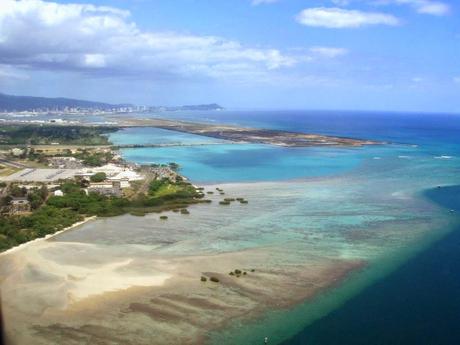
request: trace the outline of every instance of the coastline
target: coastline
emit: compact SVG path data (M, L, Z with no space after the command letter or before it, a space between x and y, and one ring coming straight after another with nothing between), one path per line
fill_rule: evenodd
M68 227L65 228L52 234L49 234L43 237L37 238L33 240L26 242L14 247L8 249L2 252L0 252L0 257L8 255L17 252L37 243L44 241L45 241L65 232L71 230L97 218L97 216L89 216L91 217L87 217L81 221L73 224Z
M39 264L25 254L17 260L25 260L24 270L18 273L26 277L37 274L41 279L52 265L60 265L57 276L60 282L58 294L67 302L61 310L51 303L40 316L40 320L30 320L30 324L38 329L41 341L76 335L100 338L116 339L120 342L126 341L120 333L122 329L129 330L135 323L147 328L149 333L139 334L139 344L148 344L145 340L162 334L173 343L194 343L192 335L202 342L212 342L206 337L208 331L220 333L215 344L232 344L233 337L241 333L244 341L251 337L244 332L253 332L252 323L264 318L265 314L279 313L281 320L307 305L315 305L337 293L349 289L355 295L358 284L354 277L365 286L370 280L362 263L349 261L359 245L369 245L369 252L373 249L372 237L381 238L369 222L363 235L356 232L345 233L342 242L352 244L348 248L338 247L334 242L333 225L322 228L325 235L312 232L309 223L321 230L317 219L342 212L346 216L351 216L354 210L339 208L349 194L339 186L346 180L353 185L351 197L360 196L355 193L370 188L355 176L346 177L342 174L336 177L324 177L278 181L268 181L206 184L206 188L223 187L228 192L227 196L245 196L250 200L249 207L266 207L262 199L253 198L255 189L263 190L263 196L280 208L290 207L291 187L301 184L311 200L328 201L316 210L311 202L303 208L282 214L275 226L282 230L286 216L298 217L305 208L314 207L307 222L296 225L303 231L301 240L318 246L318 251L309 252L304 262L296 255L285 262L285 257L299 248L287 246L260 247L256 250L247 250L245 234L233 233L229 227L223 245L231 238L242 236L243 247L232 251L214 253L222 243L214 242L214 233L205 233L195 239L191 231L198 229L192 222L194 216L210 216L211 212L206 206L201 213L197 207L188 218L179 218L191 222L186 229L190 238L158 238L167 250L158 252L161 247L151 246L146 242L143 248L128 241L124 244L110 243L110 234L107 243L92 244L87 240L81 242L54 241L31 254L38 254L44 265ZM121 266L110 272L107 289L100 294L74 295L76 291L93 279L98 267L108 266L112 262L120 262ZM142 277L151 277L159 272L172 275L160 285L123 284L110 291L110 283L138 274ZM374 191L372 202L381 203L415 199L413 189L398 186L402 194L390 194L390 190ZM245 221L244 210L257 221L257 227L264 228L264 215L252 213L255 209L235 204L229 213L236 211L232 218ZM166 229L175 235L181 232L175 228L177 217L172 213L168 222L153 223L150 236L154 238ZM234 280L227 272L239 267L248 270L256 266L256 273ZM426 240L439 234L432 228L410 234L411 240ZM196 254L192 252L194 241L204 241L212 254L202 255L198 247ZM407 252L419 246L403 237L404 245L398 243L393 252L403 257L400 246L408 245ZM200 275L217 276L221 281L217 284L199 282ZM326 260L317 256L320 250L326 256L341 258L329 267ZM385 270L381 263L370 271L381 278ZM361 210L367 215L387 210L381 209ZM54 237L81 224L73 225L48 237ZM337 196L341 196L337 205L327 199ZM58 287L49 278L47 290ZM390 242L401 238L390 232ZM407 200L410 216L414 204ZM266 190L277 189L278 193L270 195ZM152 217L141 220L148 226ZM135 235L137 229L124 227ZM94 283L107 284L97 277ZM22 286L29 287L30 281L24 280ZM344 270L340 272L333 270L341 265ZM87 270L83 275L79 270L82 266ZM96 328L88 331L87 323ZM101 307L100 311L94 309L94 305ZM229 209L217 206L224 212ZM326 188L330 194L322 194ZM126 256L132 256L132 260L126 260ZM264 329L272 329L264 323ZM402 221L409 219L404 214ZM268 227L266 232L275 231ZM183 250L182 256L176 254ZM235 322L237 329L231 327Z

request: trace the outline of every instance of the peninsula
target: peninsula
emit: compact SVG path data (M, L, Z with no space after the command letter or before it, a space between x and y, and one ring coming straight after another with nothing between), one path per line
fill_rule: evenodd
M194 122L154 118L146 118L142 119L115 117L110 117L110 119L122 127L152 127L198 135L237 142L265 144L287 147L333 146L343 146L358 147L366 145L371 145L382 144L379 142L362 139L349 138L307 133L295 132L280 130L252 128L221 124L213 124Z

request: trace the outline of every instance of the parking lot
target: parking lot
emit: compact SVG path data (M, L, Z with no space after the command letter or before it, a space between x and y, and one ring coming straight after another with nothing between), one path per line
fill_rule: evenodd
M0 180L4 181L17 182L43 182L47 183L63 179L73 178L79 171L79 169L42 169L26 168L8 176L0 177Z

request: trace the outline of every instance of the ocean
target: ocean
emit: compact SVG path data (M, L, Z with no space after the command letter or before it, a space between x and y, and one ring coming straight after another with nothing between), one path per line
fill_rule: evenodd
M460 226L415 257L411 259L385 278L370 286L335 311L307 327L288 341L283 342L283 345L321 344L326 345L353 344L373 344L377 345L392 344L434 344L445 345L456 344L460 336L460 329L458 325L460 318ZM460 212L460 186L428 190L425 195L446 208Z
M141 143L178 142L204 145L160 148L130 149L123 150L124 158L140 163L166 163L172 161L179 163L183 173L196 183L212 183L278 181L309 181L325 179L360 179L360 184L349 188L343 186L329 192L350 195L349 206L353 210L354 196L363 193L378 194L390 189L401 205L423 201L423 206L409 207L398 214L389 200L379 206L379 219L375 216L374 201L367 205L362 199L358 207L369 207L369 219L357 219L338 210L333 222L324 216L315 219L320 229L381 227L392 222L401 231L409 227L431 228L413 243L405 243L397 251L382 238L376 247L384 254L367 256L374 264L358 276L351 278L340 287L294 309L269 316L250 325L237 324L229 330L211 335L212 343L258 343L264 333L270 333L270 343L296 344L456 344L455 322L460 318L460 301L457 296L460 270L456 265L459 253L460 234L457 225L458 218L443 208L456 208L450 202L446 205L436 199L439 194L459 195L459 190L435 187L460 184L460 116L445 114L349 112L281 111L223 111L200 113L175 113L167 116L177 119L268 128L386 141L386 145L357 148L280 148L263 145L233 144L208 138L156 129L126 129L111 136L116 143ZM429 198L437 216L448 221L437 223L407 212L420 212ZM266 327L272 327L275 331L268 332ZM302 227L303 219L295 225ZM365 212L358 217L366 217Z
M447 114L288 111L223 111L217 112L167 113L168 117L185 120L222 123L386 141L385 145L356 148L284 148L251 144L237 144L181 133L149 128L125 129L110 136L115 143L181 143L177 147L124 149L121 154L128 160L144 164L178 162L182 173L196 184L233 183L246 183L245 191L261 204L250 211L255 215L246 221L240 210L236 215L241 221L227 219L223 214L193 220L198 236L201 230L209 235L211 226L217 229L212 238L202 245L187 243L171 249L180 252L222 252L274 245L290 247L296 241L297 260L312 253L333 257L364 260L369 264L364 270L349 277L336 287L288 310L275 310L247 323L236 322L229 327L209 334L211 344L259 344L267 335L271 344L428 344L452 344L457 342L460 313L459 287L460 269L457 265L460 253L459 189L453 186L460 184L460 116ZM228 240L228 232L242 236L236 240ZM85 232L83 228L77 237L81 242ZM181 234L183 240L194 236ZM167 114L153 115L163 117Z

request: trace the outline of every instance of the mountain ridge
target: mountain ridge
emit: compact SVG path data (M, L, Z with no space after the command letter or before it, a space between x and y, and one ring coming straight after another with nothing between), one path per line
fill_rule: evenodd
M205 110L223 110L224 108L215 103L195 105L169 106L148 106L138 107L132 104L113 104L95 101L84 100L61 97L57 97L53 98L49 97L24 96L14 95L9 95L4 93L0 93L0 112L23 111L41 110L45 109L62 110L66 108L76 108L92 110L109 110L125 108L139 108L145 111L182 111Z

